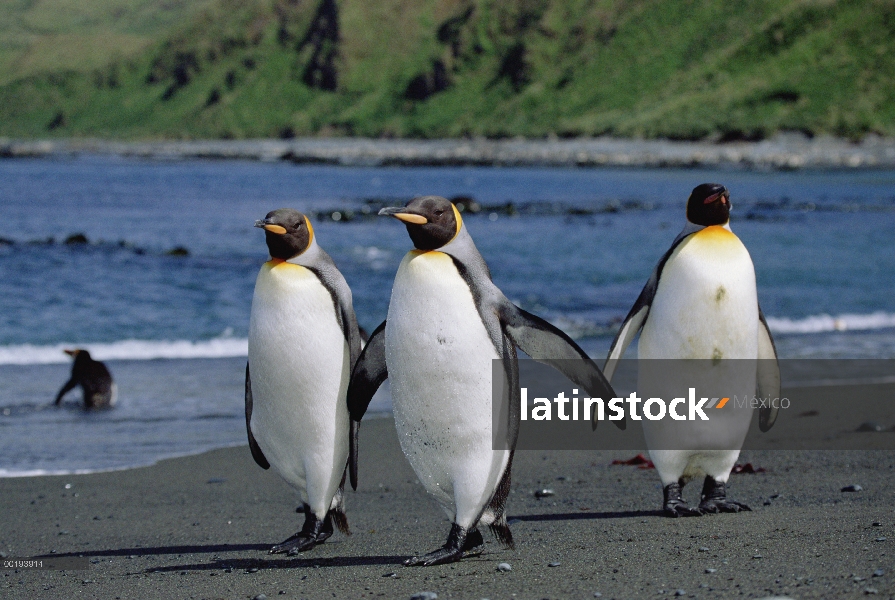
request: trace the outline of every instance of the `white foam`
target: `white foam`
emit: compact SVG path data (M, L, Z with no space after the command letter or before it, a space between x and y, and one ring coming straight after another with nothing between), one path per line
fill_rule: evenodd
M173 341L137 340L125 340L108 343L69 343L49 345L36 345L28 344L0 346L0 365L20 365L66 363L71 360L63 351L67 348L83 348L89 351L92 357L98 360L140 360L241 357L247 356L248 340L243 338L223 337L204 341L177 340Z
M767 322L772 332L782 334L806 334L839 331L863 331L890 328L895 327L895 314L879 311L869 314L843 314L836 316L825 314L815 315L799 319L767 317Z

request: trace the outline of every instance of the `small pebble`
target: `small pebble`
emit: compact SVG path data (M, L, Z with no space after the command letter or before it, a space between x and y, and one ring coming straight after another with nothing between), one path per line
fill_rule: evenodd
M697 550L700 552L708 552L711 550L707 547L701 547Z
M0 551L0 558L7 558L8 556L8 554L6 552L2 551Z
M250 573L256 573L260 570L258 569L260 568L254 567L250 568L245 572Z
M593 597L598 598L602 597L602 593L598 592L594 592Z
M864 589L864 594L867 595L874 595L878 593L877 589L872 587L868 587Z
M758 554L752 556L752 559L761 559L763 558L762 555Z
M267 596L266 595L262 593L263 594L259 594L254 597L253 600L267 600Z
M878 569L873 572L872 577L880 577L884 576L885 573L883 569Z
M718 570L717 569L711 568L706 568L705 571L705 573L710 574L714 573Z
M841 492L855 492L862 491L863 489L861 485L855 484L856 485L851 485L841 488Z
M881 432L884 430L883 426L878 423L872 421L868 421L861 424L856 430L858 432Z
M881 522L876 521L872 523L872 526L878 527L882 525Z
M410 600L437 600L438 597L436 593L427 591L423 591L425 592L420 592L413 595Z
M497 570L503 572L508 572L512 570L511 564L504 562L497 564Z
M561 563L559 562L552 562L548 564L548 567L557 567L561 565Z
M679 589L675 591L674 595L680 597L680 596L684 596L686 595L686 591L682 589Z
M397 578L397 573L395 572L390 572L385 574L384 574L380 577L387 578Z
M884 537L879 537L874 540L877 542L882 542L886 541L886 538Z
M536 490L534 494L536 498L543 498L555 496L555 492L551 489L545 488L540 490Z

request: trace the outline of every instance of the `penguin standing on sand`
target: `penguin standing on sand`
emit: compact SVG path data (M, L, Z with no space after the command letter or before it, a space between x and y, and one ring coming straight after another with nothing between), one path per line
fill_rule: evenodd
M426 490L435 497L453 523L446 543L435 551L405 560L405 566L444 564L482 553L485 543L477 527L487 524L500 542L512 547L512 536L503 510L510 487L510 473L519 420L519 391L516 346L537 360L553 365L595 396L612 397L614 393L598 368L568 336L543 320L513 305L492 282L490 273L454 205L443 197L427 196L414 199L405 207L382 209L379 214L402 220L415 247L403 258L395 278L386 320L373 332L353 372L347 400L352 421L350 472L352 487L357 488L357 429L369 402L383 380L390 378L394 417L402 449ZM492 442L492 360L503 359L507 430L506 445Z
M86 349L67 349L63 351L74 358L70 379L65 384L56 396L55 405L60 405L64 396L71 390L78 385L82 386L84 407L88 409L113 407L117 400L117 388L108 369L102 362L94 360Z
M271 260L263 265L256 281L251 311L245 393L245 413L250 450L256 462L266 470L271 466L299 493L304 504L305 523L299 532L271 548L270 552L296 554L326 540L333 534L333 522L346 535L349 531L343 505L344 479L348 456L349 421L345 397L351 371L361 347L351 291L329 255L318 246L309 218L294 209L277 209L254 225L264 229Z
M737 395L779 398L780 376L774 343L758 303L754 267L747 249L729 227L730 202L728 189L715 183L696 186L688 199L686 225L659 262L625 320L610 349L604 372L611 379L619 360L638 331L642 330L638 347L639 370L637 391L643 399L654 397L671 399L663 394L686 395L688 387L713 401ZM708 512L737 512L750 509L747 505L726 499L726 482L737 459L753 415L752 406L719 402L705 410L710 420L666 418L642 421L646 442L664 488L664 511L669 517L698 516ZM692 508L681 498L681 489L689 480L705 474L700 506ZM759 412L759 428L766 432L776 420L777 409L765 405ZM656 359L678 359L674 363Z

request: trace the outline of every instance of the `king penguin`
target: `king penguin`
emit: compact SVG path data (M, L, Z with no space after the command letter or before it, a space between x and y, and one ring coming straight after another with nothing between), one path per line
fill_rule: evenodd
M481 553L485 545L478 527L486 524L500 542L512 547L512 537L504 512L519 421L519 391L516 346L534 359L551 364L595 396L612 397L614 393L596 364L562 331L511 303L491 280L489 269L477 249L456 207L444 197L428 196L412 199L406 207L382 209L379 214L393 217L404 223L415 248L403 258L394 281L387 318L371 335L352 374L348 397L353 430L349 472L354 489L357 483L357 428L373 395L384 379L390 378L395 422L402 450L428 493L442 506L452 524L446 543L432 552L405 560L405 566L427 566L452 562ZM503 398L508 398L506 444L492 442L492 362L503 358Z
M333 520L342 533L350 533L343 506L343 490L348 456L349 428L346 393L352 367L362 348L349 287L329 255L317 243L309 218L294 209L277 209L254 225L264 229L271 260L263 265L256 281L250 317L245 393L245 414L250 451L256 462L266 470L271 466L299 493L304 505L305 523L299 532L271 548L270 552L296 554L326 540L333 534Z
M81 349L67 349L63 351L74 358L70 379L64 385L58 393L55 400L55 405L60 405L64 396L71 390L78 385L82 386L84 409L113 407L117 400L117 388L108 369L104 363L93 359L87 350Z
M754 265L746 248L729 227L730 193L723 185L706 183L694 188L687 202L687 223L660 260L613 341L603 373L610 379L629 344L640 330L638 392L642 398L656 397L670 399L662 394L693 389L701 395L732 396L742 394L751 399L757 390L761 397L780 397L780 376L774 342L758 303ZM663 509L668 517L698 516L708 512L735 512L750 510L747 505L727 499L726 483L736 461L753 416L751 405L721 402L707 411L709 420L704 422L694 413L691 420L642 420L644 434L651 458L662 481L664 493ZM692 508L682 499L681 490L688 481L705 474L700 506ZM768 431L776 419L777 409L765 406L759 410L759 429ZM653 359L678 359L674 363Z

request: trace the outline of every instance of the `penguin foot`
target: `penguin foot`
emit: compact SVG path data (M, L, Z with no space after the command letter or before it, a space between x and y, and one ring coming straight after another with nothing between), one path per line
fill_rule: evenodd
M479 554L483 551L484 543L482 536L476 529L469 532L455 523L452 526L447 542L440 548L421 556L415 556L403 561L403 566L431 566L456 562L467 556L474 556Z
M702 516L703 512L700 508L692 508L682 499L681 492L681 485L678 483L671 483L663 489L664 498L663 507L665 515L672 518Z
M750 507L744 504L726 499L726 483L717 481L710 476L707 476L704 483L702 494L702 500L699 506L700 510L707 513L734 513L738 512L751 511Z
M317 544L322 543L332 535L334 530L331 517L328 513L322 521L316 517L309 505L304 505L305 521L302 529L279 544L273 546L268 553L273 554L285 553L290 557L311 548Z

